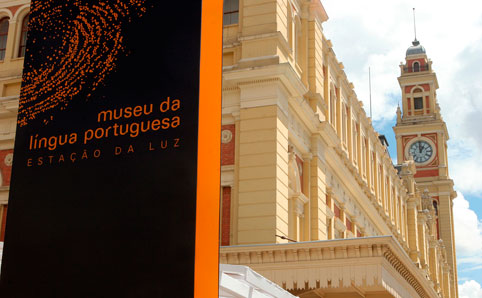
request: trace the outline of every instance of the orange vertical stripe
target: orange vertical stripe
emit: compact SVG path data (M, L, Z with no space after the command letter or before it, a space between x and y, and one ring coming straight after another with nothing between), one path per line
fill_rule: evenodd
M218 270L219 240L219 210L220 158L221 105L222 59L222 24L223 0L202 0L202 7L200 79L198 149L197 203L196 220L195 271L194 298L218 297Z

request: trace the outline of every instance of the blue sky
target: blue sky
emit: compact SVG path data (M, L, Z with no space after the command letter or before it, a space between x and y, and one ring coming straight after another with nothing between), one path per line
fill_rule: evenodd
M358 99L363 101L368 115L369 111L368 69L371 68L372 94L372 105L374 125L379 132L386 135L390 145L389 149L392 159L396 160L396 145L392 128L396 120L396 108L401 98L401 91L397 79L400 74L399 64L404 61L406 50L414 39L413 18L412 8L416 7L417 38L426 49L428 57L432 60L440 88L436 91L443 118L447 122L450 138L448 145L450 178L454 180L458 196L454 201L455 230L460 298L482 298L482 182L481 178L482 158L482 2L475 0L446 1L430 0L421 1L409 0L372 0L368 1L350 0L322 0L330 20L323 24L325 36L332 41L334 50L339 61L343 62L348 79L354 83Z

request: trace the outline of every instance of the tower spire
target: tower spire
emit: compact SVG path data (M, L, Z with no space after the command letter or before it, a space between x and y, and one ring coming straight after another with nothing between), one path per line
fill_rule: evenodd
M413 14L414 30L414 35L415 37L414 42L417 42L416 27L416 21L415 12L415 8L413 8Z

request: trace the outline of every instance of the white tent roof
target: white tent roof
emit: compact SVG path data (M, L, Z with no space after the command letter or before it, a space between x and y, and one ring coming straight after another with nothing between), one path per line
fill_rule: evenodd
M236 265L220 264L219 287L219 298L293 298L298 297L291 294L274 283L249 268L250 267Z

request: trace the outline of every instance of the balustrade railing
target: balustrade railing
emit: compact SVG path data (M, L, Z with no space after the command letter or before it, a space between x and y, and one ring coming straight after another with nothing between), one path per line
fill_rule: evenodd
M427 63L426 65L422 65L414 67L404 67L403 70L405 72L410 72L408 73L414 72L429 71L430 69L430 67Z

